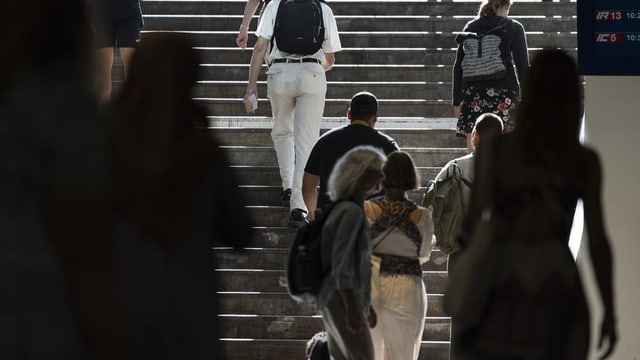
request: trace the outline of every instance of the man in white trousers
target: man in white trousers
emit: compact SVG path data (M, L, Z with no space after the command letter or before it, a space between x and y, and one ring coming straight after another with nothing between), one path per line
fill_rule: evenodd
M321 3L322 16L324 27L324 40L319 50L311 55L294 54L280 51L274 38L274 29L280 0L272 0L266 7L260 19L256 33L258 38L253 51L249 74L249 79L244 101L248 112L255 112L255 101L253 106L251 100L258 99L257 81L264 58L268 64L267 79L267 96L270 100L274 122L271 133L279 165L283 191L281 195L282 200L290 206L289 227L301 227L306 221L307 210L302 194L302 177L309 154L319 135L327 86L325 72L329 70L335 61L335 53L342 49L334 16L331 9L325 3Z

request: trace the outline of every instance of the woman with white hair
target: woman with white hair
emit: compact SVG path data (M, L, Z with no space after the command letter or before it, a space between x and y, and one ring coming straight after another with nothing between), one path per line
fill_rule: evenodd
M383 177L382 168L386 160L385 155L379 150L370 146L359 146L346 153L335 165L328 182L328 193L331 200L336 203L329 213L323 228L322 239L323 247L322 260L324 268L331 268L324 280L318 297L317 308L321 314L328 337L329 351L332 359L374 359L374 351L369 328L376 325L376 315L370 305L370 281L371 276L370 257L371 253L370 226L364 212L364 199L380 190Z

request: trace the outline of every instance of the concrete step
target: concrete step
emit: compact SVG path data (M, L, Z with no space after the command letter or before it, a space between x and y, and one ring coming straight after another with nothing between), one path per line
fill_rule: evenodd
M396 117L425 117L429 118L450 117L453 113L453 107L449 101L427 100L390 100L380 99L379 106L381 113L392 115ZM246 114L241 98L196 98L206 109L208 114L215 116L242 116ZM344 117L348 108L349 99L326 99L323 117ZM256 116L271 117L272 113L269 101L265 98L258 99L258 108L253 115Z
M378 48L374 50L366 48L357 47L355 48L345 48L336 55L336 65L341 64L379 64L384 65L393 64L416 65L445 65L450 66L454 63L455 57L455 49L400 48ZM197 48L202 59L203 63L240 64L249 64L252 55L253 45L255 40L250 40L250 47L243 49L236 47L229 47Z
M401 148L424 147L438 147L451 148L458 147L463 148L466 146L463 138L455 137L455 131L446 129L402 129L386 128L379 131L392 137L398 144ZM273 146L273 144L270 133L272 129L242 128L210 128L209 131L222 145L231 146ZM322 129L321 134L325 133L328 129ZM343 119L343 125L347 124L347 120ZM385 122L383 118L378 124Z
M311 305L297 303L284 291L282 292L219 292L218 296L220 307L220 314L267 315L277 315L286 314L292 316L299 316L304 315L308 316L315 315L315 310ZM443 295L435 294L428 294L428 302L427 317L446 317L442 305Z
M479 1L410 1L391 1L381 0L363 1L353 0L347 1L333 0L329 3L335 16L347 15L356 16L385 16L392 15L415 16L427 15L436 16L473 16L478 13ZM238 16L243 14L246 0L215 0L211 1L193 0L146 0L141 3L144 15L181 15L181 14ZM575 2L517 2L512 8L512 15L545 16L575 16L576 10Z
M429 99L433 100L444 99L451 99L452 85L450 82L424 82L417 81L413 82L329 82L327 85L327 91L326 98L339 99L350 99L356 92L365 90L374 93L380 99ZM247 81L211 81L209 82L200 82L194 87L193 96L197 98L215 98L230 97L241 98L244 96L247 86ZM258 94L267 94L267 87L266 80L258 82Z
M266 339L242 339L223 339L224 348L228 360L270 360L293 359L304 359L307 339L300 340ZM421 342L421 348L418 360L449 360L448 342L433 341Z
M229 338L262 339L270 338L287 339L306 339L310 338L317 332L322 330L323 326L321 317L317 316L254 316L250 317L234 316L223 316L221 319L224 327L222 337ZM449 341L450 320L446 318L426 318L423 336L423 341Z
M272 166L277 166L276 156L273 147L256 147L234 146L224 146L223 148L226 152L231 165L249 165ZM428 148L404 148L403 150L409 153L413 158L417 167L441 167L454 158L461 156L466 154L466 149L456 148Z
M227 292L272 292L287 291L279 284L280 278L284 276L284 262L281 270L247 269L219 270L215 271L219 279L218 283L218 291ZM447 272L425 272L423 274L423 279L428 293L433 294L444 294L448 285L448 279Z
M264 166L257 166L233 166L233 170L236 171L239 181L246 193L249 204L256 205L268 205L272 206L279 205L279 195L282 190L280 187L281 183L281 179L279 173L279 168L275 166L268 167ZM417 170L422 180L422 185L425 186L428 181L435 178L442 167L418 167Z
M470 20L470 17L442 18L437 18L433 16L384 16L369 15L365 16L336 16L336 22L340 32L365 31L388 32L410 32L414 31L435 32L452 32L461 31L466 23ZM242 20L242 13L236 16L216 15L144 15L145 25L143 30L148 31L233 31L237 30ZM520 16L514 14L512 17L522 23L526 31L533 32L545 32L551 29L555 32L572 32L577 30L576 18L567 17L563 18L547 18ZM251 30L256 30L257 20L252 25Z
M344 48L340 53L336 54L336 64L365 64L372 65L377 64L384 65L393 64L438 66L439 65L452 66L454 62L456 49L452 48L442 49L418 48L380 48L372 49L355 47L357 48ZM235 46L231 47L197 48L202 60L203 64L249 64L252 53L252 48L242 49ZM539 49L529 49L529 55L531 59L539 52ZM564 49L575 57L577 57L577 49ZM253 40L249 43L253 44Z
M454 32L436 33L415 31L411 32L352 32L340 31L340 39L343 47L352 48L387 48L391 47L404 48L456 48L455 36ZM576 49L577 45L577 37L575 33L535 33L527 32L527 42L529 47L540 48L547 47ZM237 31L233 31L211 31L189 32L192 36L195 47L234 47Z
M446 116L437 117L415 116L381 116L378 120L376 128L382 130L390 128L405 129L433 129L452 130L456 128L457 119L453 117L453 112L451 108L451 113ZM274 121L270 115L250 115L244 114L236 116L229 116L221 115L208 117L210 127L247 128L271 129ZM333 117L323 117L321 125L321 129L328 129L344 125L345 123L345 113L339 116Z
M250 269L268 271L282 271L285 267L291 245L296 233L295 228L285 232L279 228L258 228L256 231L259 238L266 236L273 236L273 232L280 232L280 240L274 247L271 242L254 240L254 247L249 247L241 251L237 251L227 248L215 248L214 252L214 256L216 260L216 268L220 270L239 269ZM446 262L448 256L440 252L437 248L432 251L430 260L423 264L423 271L434 273L441 273L447 271ZM432 288L429 292L436 293ZM286 247L281 247L286 244L290 245ZM268 235L264 233L272 233Z
M452 86L450 82L422 82L418 81L408 82L327 82L326 99L349 99L356 93L360 91L369 91L375 94L379 99L390 100L419 100L428 99L432 101L446 99L451 99ZM199 81L193 88L192 96L196 98L242 98L246 91L247 81ZM266 81L259 81L258 86L258 95L266 97L267 87ZM122 79L113 83L113 91L119 92L124 85Z
M279 181L278 184L272 186L258 185L240 186L245 196L247 205L254 206L288 206L288 204L282 204L280 197L282 190ZM440 168L428 168L429 172L429 175L433 174L433 177L422 177L422 187L417 190L408 191L409 198L420 204L426 190L427 183L436 176ZM425 172L422 167L418 173L423 173Z
M256 205L252 205L247 207L249 208L254 225L255 224L269 228L283 227L287 226L290 213L289 206L276 206Z
M452 65L444 66L417 65L393 64L378 65L372 64L353 64L337 63L326 75L328 82L404 82L422 81L427 82L452 82ZM201 64L198 81L246 81L249 69L249 63L244 64ZM114 80L123 80L121 64L115 64L111 75ZM265 72L268 68L264 65L258 81L266 81Z

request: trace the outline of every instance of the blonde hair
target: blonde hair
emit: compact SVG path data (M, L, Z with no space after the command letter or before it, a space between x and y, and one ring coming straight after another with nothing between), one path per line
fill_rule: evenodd
M332 201L344 200L359 195L368 181L381 174L383 166L386 160L386 156L381 151L374 147L370 146L358 146L348 152L336 162L329 178L327 194Z
M478 13L478 17L489 16L495 16L500 8L506 5L510 5L512 0L483 0L480 6Z

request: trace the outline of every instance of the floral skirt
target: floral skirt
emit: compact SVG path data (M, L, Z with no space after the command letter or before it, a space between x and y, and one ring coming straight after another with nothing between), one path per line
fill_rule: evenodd
M504 131L507 132L514 130L514 124L511 118L516 104L518 100L518 93L512 90L469 86L463 90L463 98L460 104L461 115L458 120L456 132L457 136L464 137L468 134L471 134L476 120L481 114L489 112L494 113L501 117L504 123Z

